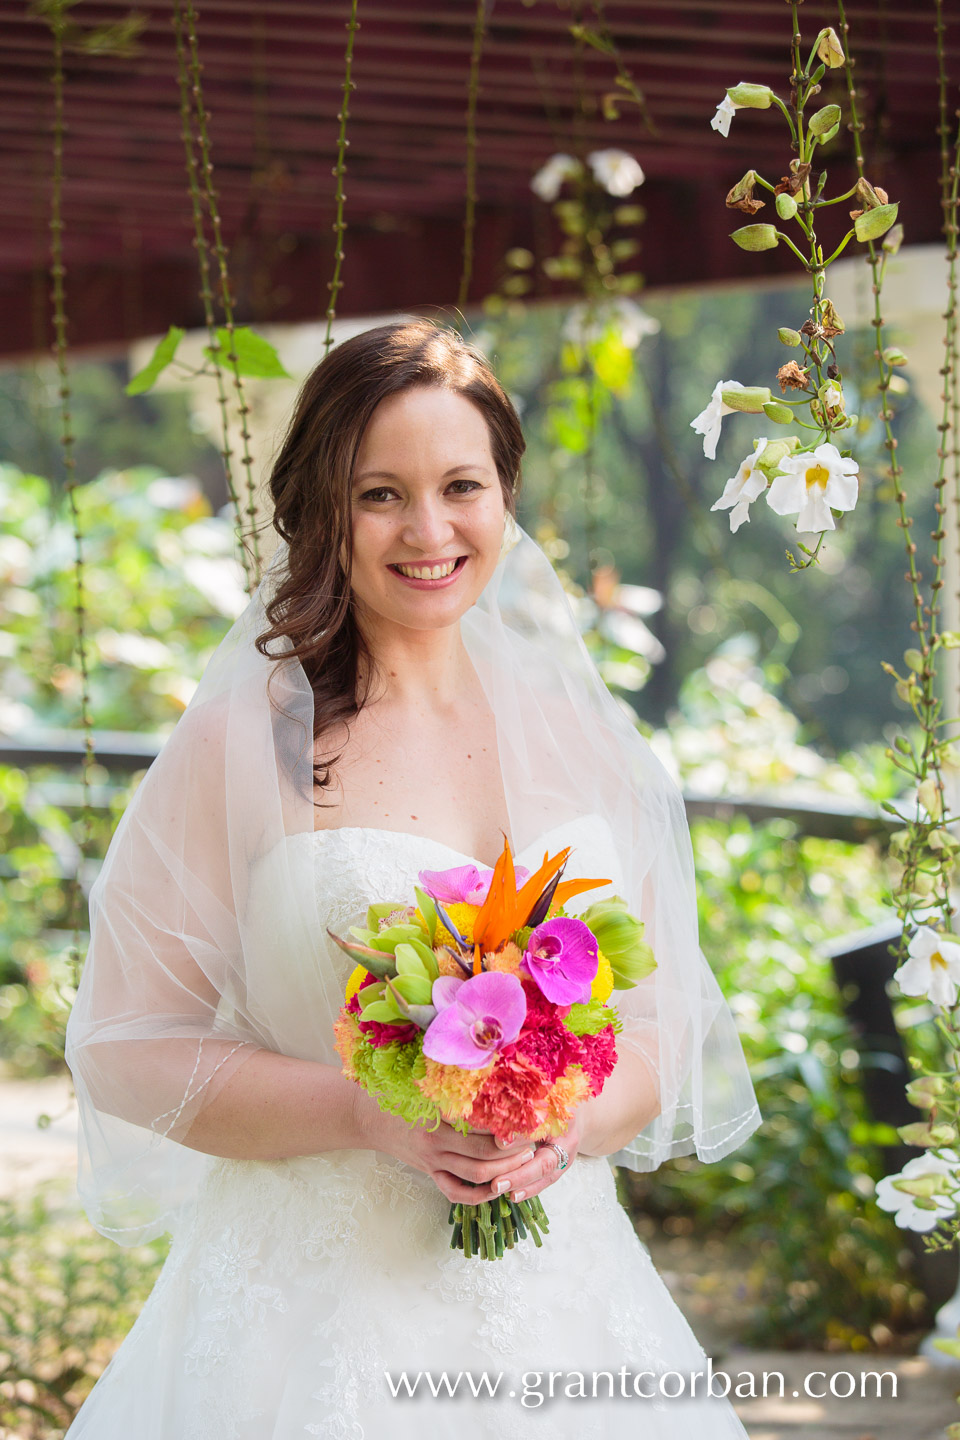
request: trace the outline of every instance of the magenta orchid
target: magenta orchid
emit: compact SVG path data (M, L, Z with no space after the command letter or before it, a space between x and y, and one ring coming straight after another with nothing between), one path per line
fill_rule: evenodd
M558 916L539 925L531 932L520 968L530 975L546 998L556 1004L586 1003L590 998L592 984L598 969L598 942L587 925L577 918Z
M439 1012L423 1034L423 1054L436 1061L469 1069L481 1068L493 1060L502 1047L516 1040L526 1016L527 1003L522 984L516 975L499 972L484 972L465 980L445 974L433 982L431 999Z
M486 867L480 868L473 864L440 871L422 870L418 875L419 882L426 892L443 904L460 902L481 907L486 898L494 871ZM515 865L516 882L519 887L529 878L530 872L526 867Z

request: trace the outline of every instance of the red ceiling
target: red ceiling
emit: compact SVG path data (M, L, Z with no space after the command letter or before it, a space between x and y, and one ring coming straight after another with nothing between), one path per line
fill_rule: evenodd
M651 285L774 272L782 253L745 257L727 237L740 218L722 204L726 190L751 165L778 180L790 157L776 112L739 112L725 141L708 124L727 83L764 80L786 94L790 9L782 0L606 4L601 7L625 63L645 94L657 132L651 135L630 103L615 122L603 120L598 100L615 85L611 58L585 46L578 63L569 28L577 7L589 23L595 7L550 0L495 0L488 4L478 117L477 236L471 302L488 293L505 249L522 244L549 254L554 241L548 209L529 190L530 175L557 149L623 147L639 157L648 179L636 196L648 209L637 266ZM323 314L333 263L334 176L348 0L199 0L199 36L218 190L241 318L256 320L314 319ZM67 53L64 215L70 331L75 345L102 345L201 320L181 138L171 0L84 0L68 13L84 29L135 11L146 20L134 58ZM343 315L455 303L461 269L467 89L475 0L359 2L350 108L344 282L337 309ZM4 215L0 237L0 353L41 349L50 341L46 281L51 139L51 35L24 0L0 0L0 176ZM903 4L857 1L848 7L873 179L901 201L908 241L934 240L940 224L934 0ZM946 0L948 68L955 82L960 73L960 4ZM833 4L806 0L799 13L807 41L837 16ZM831 173L848 174L849 140L843 133ZM576 120L578 83L589 112Z

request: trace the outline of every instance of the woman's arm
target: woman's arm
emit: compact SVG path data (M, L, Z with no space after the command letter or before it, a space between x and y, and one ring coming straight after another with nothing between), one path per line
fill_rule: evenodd
M639 1052L621 1044L616 1066L606 1081L600 1094L583 1102L579 1108L582 1124L582 1139L580 1153L596 1156L614 1154L642 1131L660 1111L659 1089L647 1064Z
M231 1159L273 1160L340 1149L366 1148L371 1144L358 1111L359 1085L345 1077L339 1067L290 1057L263 1049L255 1050L225 1084L214 1099L203 1107L179 1141L190 1148Z
M372 1149L391 1154L429 1175L449 1200L476 1203L494 1198L497 1180L515 1182L519 1170L533 1152L531 1142L522 1137L509 1146L498 1147L491 1134L478 1132L464 1136L445 1123L433 1129L413 1125L380 1110L376 1100L334 1066L293 1058L257 1049L195 1118L181 1142L191 1148L231 1159L273 1160L340 1149Z

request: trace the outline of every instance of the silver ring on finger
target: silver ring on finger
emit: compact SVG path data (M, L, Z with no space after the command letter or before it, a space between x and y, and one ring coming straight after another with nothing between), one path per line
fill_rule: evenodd
M559 1158L558 1171L563 1171L569 1164L569 1156L565 1149L557 1143L551 1140L543 1141L543 1144L555 1150Z

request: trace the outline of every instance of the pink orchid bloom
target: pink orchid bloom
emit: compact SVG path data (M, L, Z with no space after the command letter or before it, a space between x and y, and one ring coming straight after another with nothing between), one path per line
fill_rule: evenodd
M592 984L598 969L598 942L588 926L578 918L558 916L539 925L531 932L520 968L533 978L544 997L557 1004L585 1003L590 999Z
M493 874L492 869L471 864L440 871L423 870L418 873L419 883L425 891L442 904L463 903L478 906L482 905L487 895ZM531 872L525 867L516 864L515 871L518 889L528 878Z
M527 1006L522 984L516 975L500 972L483 972L466 980L451 976L440 976L432 986L432 999L438 1013L424 1033L422 1054L439 1062L469 1069L482 1067L492 1060L502 1047L516 1040L525 1019Z

